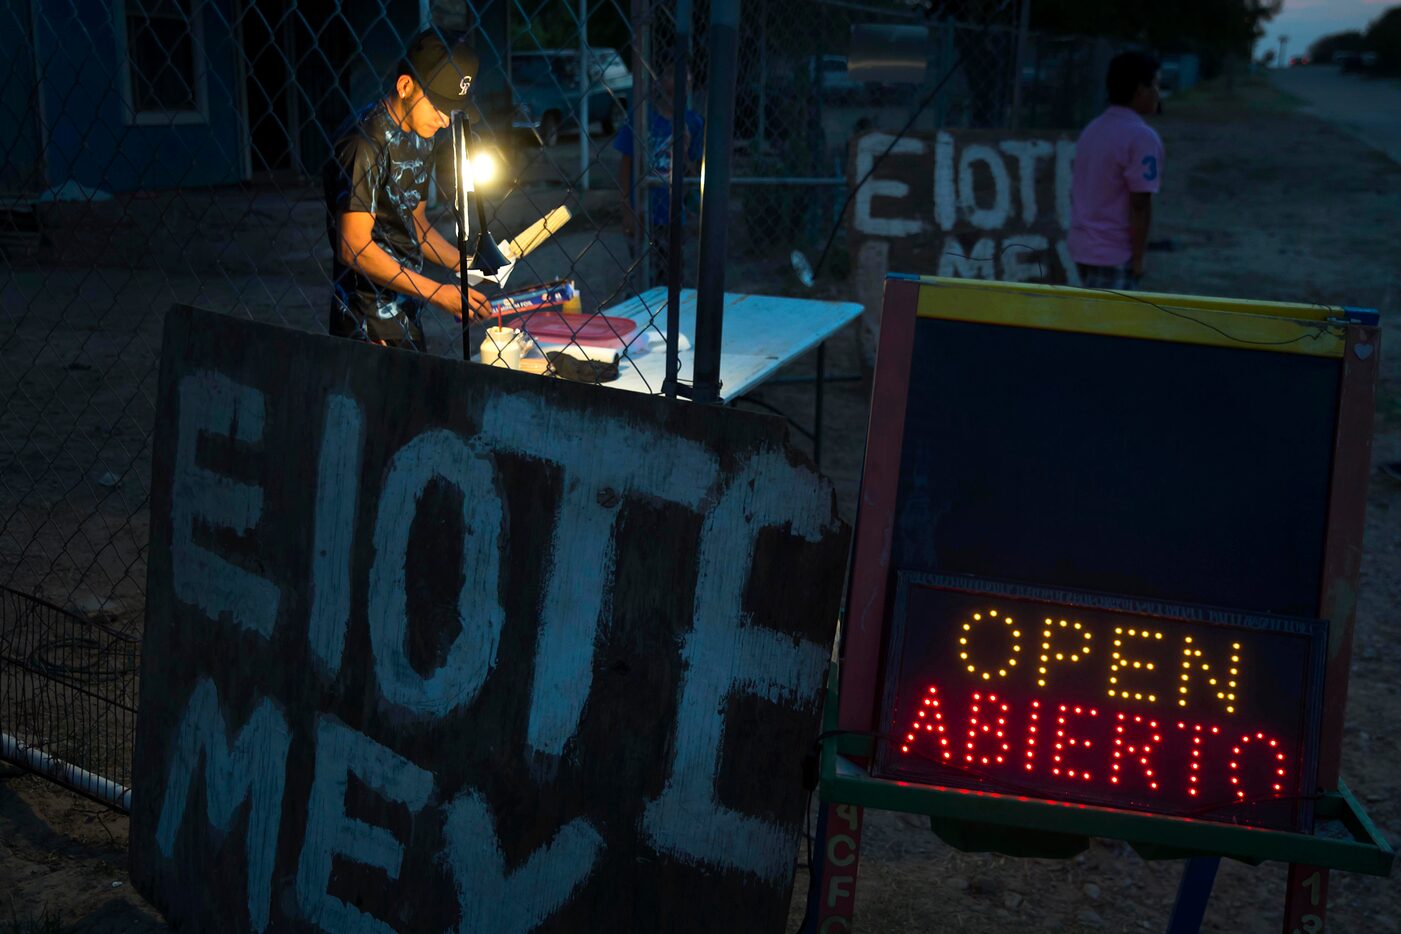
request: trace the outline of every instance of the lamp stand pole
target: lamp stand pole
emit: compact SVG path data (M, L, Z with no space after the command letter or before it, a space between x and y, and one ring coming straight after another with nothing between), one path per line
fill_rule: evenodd
M720 372L730 180L731 174L735 93L737 77L738 35L740 0L711 0L711 12L707 120L703 160L700 246L692 400L712 404L721 402ZM679 171L681 166L672 165L673 174ZM684 113L672 115L684 121Z
M467 147L467 130L465 114L456 111L452 116L454 174L456 179L455 204L457 243L459 259L461 327L462 359L470 362L472 351L470 344L470 317L467 244L468 232L468 213L467 196L470 180L466 175L470 170Z
M680 0L677 6L674 51L674 90L672 104L671 172L669 198L666 341L666 362L663 392L669 398L676 399L679 367L679 325L684 243L684 181L687 151L686 139L687 79L691 40L692 0ZM649 214L652 192L648 191L644 196Z

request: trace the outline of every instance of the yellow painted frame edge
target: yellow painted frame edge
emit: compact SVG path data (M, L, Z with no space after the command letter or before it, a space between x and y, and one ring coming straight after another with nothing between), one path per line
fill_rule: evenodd
M1326 319L1345 314L1341 308L1150 293L1120 292L1032 284L921 277L918 316L991 324L1337 358L1344 356L1346 325Z

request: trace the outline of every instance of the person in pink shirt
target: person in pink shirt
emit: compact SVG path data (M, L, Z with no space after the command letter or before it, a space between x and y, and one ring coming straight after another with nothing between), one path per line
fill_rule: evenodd
M1071 194L1071 221L1067 241L1071 257L1076 263L1083 287L1136 290L1144 271L1144 255L1152 213L1152 196L1159 191L1164 169L1164 147L1158 134L1143 118L1158 111L1160 98L1158 60L1141 52L1125 52L1110 61L1106 82L1111 106L1087 125L1077 140Z

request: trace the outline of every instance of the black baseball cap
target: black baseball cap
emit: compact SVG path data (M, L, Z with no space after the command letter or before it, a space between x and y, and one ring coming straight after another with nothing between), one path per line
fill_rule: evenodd
M463 40L448 44L436 30L430 29L419 34L410 43L406 52L402 72L408 74L418 83L433 106L443 113L458 111L465 112L470 120L475 121L478 115L477 109L469 103L469 93L478 73L479 59L474 49Z

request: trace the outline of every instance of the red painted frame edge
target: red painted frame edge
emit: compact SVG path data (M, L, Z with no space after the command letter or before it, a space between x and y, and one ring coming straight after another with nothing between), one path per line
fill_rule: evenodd
M1352 325L1348 326L1340 386L1324 556L1320 614L1330 625L1319 748L1318 782L1323 789L1337 790L1341 766L1341 751L1357 596L1363 547L1368 479L1370 474L1375 398L1381 339L1379 327Z
M913 351L913 342L921 282L888 278L885 283L876 368L872 389L870 417L855 532L851 577L841 643L839 729L865 731L874 728L880 660L884 639L884 617L908 390Z

